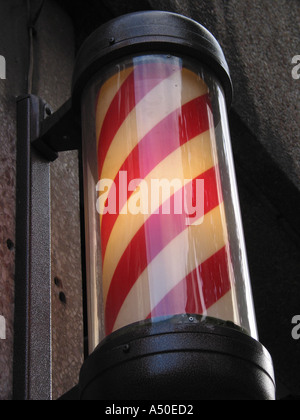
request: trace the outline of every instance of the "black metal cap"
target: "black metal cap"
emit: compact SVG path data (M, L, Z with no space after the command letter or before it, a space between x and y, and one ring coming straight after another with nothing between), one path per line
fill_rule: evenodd
M275 382L272 360L266 349L258 342L229 323L194 315L178 315L160 322L152 323L148 321L135 324L118 331L107 338L86 361L81 370L79 386L79 399L84 400L202 400L275 400Z
M160 11L148 11L134 13L122 16L111 21L98 28L85 42L79 51L75 67L73 79L73 102L76 107L80 102L81 95L86 85L94 75L104 66L116 60L132 54L155 52L166 52L170 54L178 54L196 59L210 67L221 82L226 96L227 104L231 106L233 90L228 66L221 47L213 35L197 22L178 14Z

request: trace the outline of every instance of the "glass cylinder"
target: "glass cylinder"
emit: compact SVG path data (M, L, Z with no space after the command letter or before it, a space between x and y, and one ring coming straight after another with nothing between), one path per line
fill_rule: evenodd
M126 58L105 68L93 78L85 90L82 101L84 180L85 205L89 335L91 352L107 336L123 327L139 322L154 322L179 315L200 316L214 320L229 321L257 340L257 333L231 146L225 98L221 84L210 70L192 59L162 54L146 54Z

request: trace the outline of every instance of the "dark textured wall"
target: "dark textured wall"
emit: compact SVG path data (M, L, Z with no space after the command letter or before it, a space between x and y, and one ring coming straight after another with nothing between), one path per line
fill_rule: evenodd
M53 399L57 398L76 384L80 368L83 361L83 338L81 258L78 165L78 156L77 152L60 153L59 159L51 165L51 209L52 289L52 350ZM34 83L34 93L46 100L55 112L69 98L75 55L75 45L73 24L69 16L64 13L59 4L47 1L45 5L37 25L37 34L35 38L35 53L36 59ZM61 300L62 292L66 298Z
M0 80L0 184L0 314L6 318L6 340L0 340L0 399L11 398L12 380L13 325L14 307L14 252L15 230L15 187L16 165L16 106L15 97L26 92L26 81L24 76L27 68L27 48L26 9L22 0L12 2L3 0L0 4L0 54L4 56L6 60L7 80Z
M300 154L299 131L300 112L299 91L299 81L295 81L291 76L292 69L291 60L300 51L300 4L298 0L232 0L228 1L212 0L192 1L150 0L151 6L158 9L178 11L203 23L217 38L222 45L231 70L235 91L234 107L247 125L256 135L267 150L298 188L300 188Z
M7 327L6 340L0 340L0 399L11 399L12 393L14 291L15 196L16 162L16 97L27 93L27 81L29 60L28 17L27 2L23 0L1 0L0 5L0 54L6 57L7 65L7 80L0 80L0 269L0 314L6 318ZM69 152L61 155L51 168L52 254L52 336L53 356L52 360L53 388L53 398L56 398L75 385L83 358L82 297L78 177L78 154ZM55 112L70 96L70 90L75 54L75 47L73 23L68 15L55 2L47 1L38 21L34 38L34 54L33 93L41 97L49 103ZM33 16L41 4L39 0L30 1ZM66 303L60 302L60 292L66 295ZM61 280L57 286L54 282L55 276Z

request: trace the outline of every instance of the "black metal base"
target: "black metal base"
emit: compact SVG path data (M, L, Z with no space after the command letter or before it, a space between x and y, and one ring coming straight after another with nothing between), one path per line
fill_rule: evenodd
M138 323L125 328L108 337L85 362L80 375L79 391L81 400L275 400L275 385L272 361L269 354L261 344L244 333L232 324L198 316L181 315L153 323L149 322Z

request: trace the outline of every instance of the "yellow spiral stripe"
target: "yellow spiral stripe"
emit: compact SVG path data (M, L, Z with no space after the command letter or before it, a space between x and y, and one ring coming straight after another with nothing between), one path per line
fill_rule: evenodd
M98 99L96 111L96 129L97 149L99 144L98 142L101 131L105 117L110 106L114 98L120 89L123 84L129 76L133 71L133 68L131 67L120 72L116 74L107 80L103 85L100 92Z

